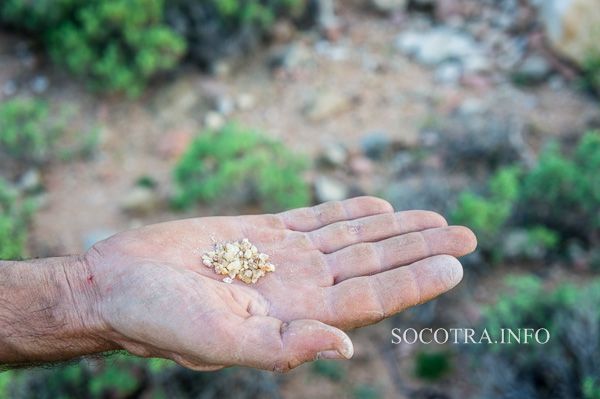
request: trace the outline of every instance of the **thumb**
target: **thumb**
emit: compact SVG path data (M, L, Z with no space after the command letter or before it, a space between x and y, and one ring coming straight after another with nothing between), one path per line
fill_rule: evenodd
M350 338L341 330L323 323L316 320L296 320L286 323L273 317L261 316L253 316L244 320L240 325L244 339L238 341L241 345L236 353L240 355L238 361L243 365L281 372L289 371L303 363L321 358L330 359L348 359L352 357L354 350Z

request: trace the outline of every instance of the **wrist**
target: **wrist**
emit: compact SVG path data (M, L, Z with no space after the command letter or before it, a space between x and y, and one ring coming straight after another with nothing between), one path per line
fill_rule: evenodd
M62 290L65 294L64 318L68 320L70 335L77 339L82 339L90 354L120 349L117 345L107 339L111 334L110 328L104 320L100 311L101 295L97 282L96 273L91 262L89 262L86 256L70 256L62 258L62 272L64 276L62 280Z
M98 353L115 349L114 345L102 338L105 327L98 315L93 285L86 284L87 264L79 257L72 256L19 262L0 262L0 364L30 364L66 360L87 354Z

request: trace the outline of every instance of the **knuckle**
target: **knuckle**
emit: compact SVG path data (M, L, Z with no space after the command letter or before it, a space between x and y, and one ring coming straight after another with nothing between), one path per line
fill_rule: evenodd
M375 259L379 260L379 253L374 243L362 243L356 246L356 256L357 256L364 260Z
M320 222L325 223L329 223L334 220L341 218L345 214L344 206L341 201L332 201L323 204L318 207L316 211Z

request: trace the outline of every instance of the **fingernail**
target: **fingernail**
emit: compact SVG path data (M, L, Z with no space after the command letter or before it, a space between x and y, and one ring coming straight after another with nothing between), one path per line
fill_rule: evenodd
M354 351L353 343L352 342L349 337L345 335L343 339L343 347L339 350L341 355L346 359L348 359L352 358Z
M341 344L337 350L338 351L332 350L324 351L321 353L329 352L333 352L337 353L337 357L332 357L332 359L348 359L352 358L354 351L353 343L349 337L342 331L336 328L327 325L323 325L327 330L336 334L341 340Z
M331 359L335 360L344 359L348 359L343 355L335 350L325 350L327 351L318 352L316 358L317 360L322 359Z

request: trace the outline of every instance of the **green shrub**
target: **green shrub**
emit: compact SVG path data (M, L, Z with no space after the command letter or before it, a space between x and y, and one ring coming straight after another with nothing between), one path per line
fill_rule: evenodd
M598 233L600 226L600 186L598 178L600 174L600 132L588 132L580 141L571 155L567 157L561 151L557 144L550 145L541 155L536 165L524 178L522 190L522 198L525 217L529 223L542 224L561 232L565 235L579 237L594 244L600 243Z
M9 397L8 389L9 385L13 379L13 375L11 371L8 371L4 372L0 371L0 398L5 398Z
M134 97L140 94L148 80L159 73L173 69L186 53L193 60L203 64L211 63L222 56L246 50L254 44L259 42L263 34L279 16L297 17L303 15L307 2L303 0L175 0L166 2L162 0L103 0L90 2L82 0L5 0L0 3L0 22L33 35L39 39L57 64L66 66L70 72L85 79L93 90L108 92L123 92Z
M583 393L583 399L600 399L600 378L598 377L594 378L592 377L588 377L584 380L582 389Z
M237 55L247 52L259 44L276 19L280 17L287 17L293 19L299 19L304 16L309 2L305 0L212 0L200 2L196 0L174 0L166 4L166 20L173 29L186 39L188 46L188 58L192 61L203 66L210 66L223 56Z
M383 397L381 390L374 386L369 385L365 384L361 384L354 388L352 392L353 398L358 399L379 399Z
M583 74L581 80L582 85L584 88L600 94L600 55L590 54L586 60L584 61L582 66Z
M563 247L568 239L577 238L593 247L600 243L600 186L598 178L600 174L600 132L589 132L583 136L572 153L568 156L563 154L558 144L552 143L541 154L536 164L530 170L524 171L514 167L501 169L492 176L486 194L480 195L467 190L459 196L455 210L450 214L453 222L471 227L479 238L480 249L494 260L499 260L502 256L502 243L509 229L524 229L528 236L524 243L524 252L545 252Z
M329 360L317 360L311 364L311 371L315 374L326 378L333 381L341 381L345 376L345 371L343 367L339 362Z
M43 41L48 51L56 63L64 65L75 75L86 78L93 89L110 92L124 92L131 96L139 95L145 84L153 75L174 68L185 51L185 42L163 23L163 11L164 5L162 0L106 0L90 2L79 0L63 0L34 2L23 0L9 0L6 4L0 5L0 15L4 21L16 27L36 33Z
M32 33L41 34L61 23L68 17L70 12L79 4L83 2L80 0L38 0L34 1L22 0L4 0L0 5L0 21L19 29Z
M600 354L600 279L594 280L581 287L565 283L548 290L539 278L531 276L510 278L507 282L509 290L503 294L495 304L485 309L483 321L477 330L481 332L485 328L491 336L499 336L501 328L510 328L514 331L520 328L547 329L551 335L548 344L531 343L527 345L514 343L489 346L465 346L465 351L472 359L474 370L474 382L483 389L480 397L493 398L526 397L532 399L553 397L557 399L578 398L596 398L598 393L597 377L600 373L600 365L596 360Z
M8 159L25 167L38 166L56 159L67 160L91 156L97 147L100 135L100 129L96 126L86 132L77 132L77 137L73 137L69 146L59 145L59 139L63 138L71 127L70 110L66 107L50 107L45 100L26 98L16 98L0 103L0 159Z
M163 0L105 0L97 2L86 2L75 10L73 20L59 25L48 36L50 53L56 63L64 63L74 74L88 78L93 88L111 92L124 92L134 97L140 94L146 82L155 74L175 67L185 50L185 44L183 40L162 23Z
M0 178L0 259L5 260L16 260L25 257L25 246L27 239L28 224L35 207L33 200L22 199L17 191Z
M299 0L270 0L266 1L262 0L213 0L222 18L226 21L237 25L252 24L257 24L262 27L266 27L273 23L278 13L285 11L295 10L297 13L301 8L303 1Z
M417 377L427 380L438 380L451 371L451 359L449 354L445 352L420 352L415 359L415 373Z
M483 251L491 253L493 258L497 258L501 255L498 253L500 237L512 214L519 196L521 170L514 167L508 167L498 171L490 180L487 197L467 191L460 194L456 207L450 216L454 223L461 224L471 227L479 239L479 245Z
M277 382L272 374L251 369L233 368L211 372L199 372L183 368L170 361L159 359L143 359L121 354L115 354L104 358L97 357L47 368L33 368L25 370L15 370L0 374L0 398L23 399L64 399L69 398L110 399L144 398L160 399L175 398L199 398L214 399L223 398L252 399L256 398L273 399L280 398Z
M234 125L228 125L219 131L203 133L195 139L177 164L174 173L176 188L173 204L179 208L189 207L197 201L206 202L221 201L233 198L244 198L256 202L269 211L305 206L309 203L309 189L302 175L307 166L305 160L290 152L283 144L254 131L244 129Z
M150 397L166 397L159 377L175 369L176 365L172 362L160 359L144 359L121 355L114 355L105 359L96 359L90 363L86 360L70 364L65 364L49 369L15 370L10 372L4 380L0 379L0 388L4 389L5 397L18 398L24 398L33 397L42 399L83 397L88 398L120 398L137 397L142 390L155 395Z
M39 164L48 161L54 154L56 141L63 132L64 126L63 122L51 117L49 105L44 101L32 99L14 99L0 103L0 154L22 162Z

